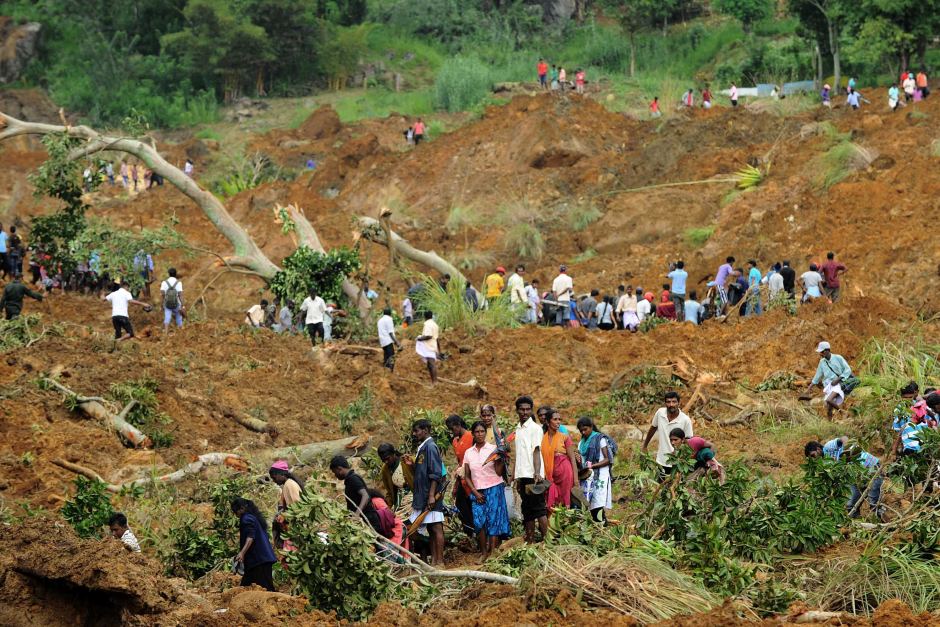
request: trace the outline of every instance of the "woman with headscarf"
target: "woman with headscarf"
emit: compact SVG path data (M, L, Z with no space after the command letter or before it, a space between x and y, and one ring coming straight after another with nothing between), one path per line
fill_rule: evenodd
M464 466L465 480L471 491L471 502L474 525L483 562L489 555L510 532L508 512L504 487L504 462L497 449L496 445L486 442L487 429L482 420L474 423L471 429L474 444L464 454Z
M577 423L577 427L582 436L578 446L578 456L581 470L579 474L580 484L588 502L592 518L598 522L606 522L605 510L612 509L611 469L612 459L608 438L598 431L592 419L587 416L582 416Z
M274 588L272 566L277 560L269 540L263 516L253 501L242 498L234 498L231 503L231 510L239 519L240 536L239 541L240 550L235 559L236 563L240 564L243 569L243 575L240 585L245 587L255 584L273 592Z
M547 414L546 431L543 436L540 449L542 458L544 475L551 483L548 491L547 504L549 511L553 510L556 506L570 507L571 497L571 490L574 484L574 470L576 466L575 447L572 440L567 434L560 432L561 422L561 412L550 408Z
M300 500L303 489L303 482L291 473L287 462L283 460L276 460L269 470L269 476L280 488L276 512L272 526L275 546L285 552L294 550L296 547L287 539L281 537L287 530L288 526L283 514L292 504Z

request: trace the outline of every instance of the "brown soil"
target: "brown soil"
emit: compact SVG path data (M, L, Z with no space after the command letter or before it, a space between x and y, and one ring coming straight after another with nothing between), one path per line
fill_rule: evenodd
M268 184L229 200L230 211L274 261L288 255L295 245L271 219L275 202L299 204L327 246L350 245L351 217L393 206L395 227L416 246L463 254L465 234L450 235L442 225L451 206L470 206L483 220L466 235L471 247L511 266L517 253L505 249L501 236L517 220L534 220L546 241L546 257L528 263L529 274L548 286L560 261L569 263L577 288L612 290L621 282L653 288L663 282L668 261L683 256L697 288L727 254L768 261L787 257L799 271L832 248L850 268L844 302L803 307L795 318L775 310L756 319L733 318L704 326L668 325L637 335L538 328L499 331L477 338L446 331L441 376L460 381L476 378L503 415L519 393L560 406L572 417L593 406L618 375L633 368L682 362L718 376L713 392L733 401L745 379L752 386L774 371L789 370L808 378L815 367L814 345L825 338L854 364L869 337L895 334L938 311L940 248L933 243L940 185L935 158L930 156L931 127L907 115L852 116L852 112L809 113L791 118L718 109L654 125L611 113L592 100L518 97L449 134L409 151L401 143L402 117L341 126L333 110L317 110L300 128L247 137L250 146L293 168L315 154L320 166L289 183ZM376 358L328 353L312 359L305 339L244 331L238 326L262 285L245 275L221 274L215 256L167 254L157 260L160 272L172 264L180 270L192 309L210 318L163 339L158 313L131 312L140 339L111 349L107 306L88 297L57 295L25 308L64 325L64 334L0 358L0 496L56 510L69 492L72 475L51 462L59 458L91 467L113 482L177 468L204 451L233 451L255 458L271 448L340 437L323 408L349 402L367 385L392 418L355 426L378 440L398 437L397 419L405 408L436 407L451 411L480 403L472 389L427 385L423 366L408 348L391 377ZM155 559L125 554L111 543L79 542L59 523L54 531L4 527L0 543L0 623L61 624L63 615L84 617L75 622L139 622L201 624L252 622L257 615L288 617L299 601L249 590L223 598L162 577ZM41 391L33 384L39 374L54 370L79 394L102 395L114 381L147 376L159 383L158 404L174 419L172 447L151 452L129 450L103 428L64 409L59 395ZM230 247L187 198L169 187L125 197L108 187L88 197L95 213L127 227L156 227L173 215L178 229L193 245L225 253ZM604 621L627 625L631 619L583 612L572 599L559 599L563 611L529 611L524 601L495 586L485 586L451 609L432 610L419 619L424 624L487 624L500 620L529 623ZM695 412L696 429L719 442L723 459L744 458L765 471L792 470L802 457L798 446L782 449L747 425L720 427L717 422L738 410L711 408L713 421ZM33 198L26 177L44 158L34 142L0 145L0 222L24 224L53 205ZM826 140L799 130L825 117L881 156L869 167L822 194L811 185ZM772 165L767 182L721 206L730 183L612 193L644 185L730 176L746 161ZM218 146L175 133L159 139L172 163L192 155L200 168L217 156ZM278 429L277 439L247 431L225 415L262 411ZM564 208L591 202L603 215L583 232L572 232ZM362 244L370 276L386 281L387 252L370 244ZM409 610L383 604L374 621L415 624ZM681 624L734 624L736 614L728 606ZM701 249L689 247L684 230L715 224L715 233ZM903 613L886 603L873 624L924 624L886 621ZM617 420L644 428L649 416L630 412ZM940 100L918 105L932 118L940 117ZM590 247L598 256L577 265L571 259ZM394 295L405 291L402 279L389 278ZM478 284L486 268L469 273ZM924 331L936 337L936 321Z

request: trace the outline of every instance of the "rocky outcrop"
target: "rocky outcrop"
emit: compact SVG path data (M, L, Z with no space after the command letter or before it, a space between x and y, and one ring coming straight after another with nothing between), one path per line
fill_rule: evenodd
M563 23L570 19L574 16L577 9L577 0L530 0L529 4L536 4L542 7L543 20L547 23L558 24Z
M10 17L0 16L0 84L7 84L15 81L20 77L30 61L36 56L38 47L40 33L42 29L42 24L32 22L23 24L16 24Z

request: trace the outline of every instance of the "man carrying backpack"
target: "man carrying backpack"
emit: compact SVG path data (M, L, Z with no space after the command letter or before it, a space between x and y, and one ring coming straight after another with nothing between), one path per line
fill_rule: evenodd
M162 297L164 312L164 334L168 333L171 318L175 316L177 327L182 328L183 324L183 316L185 312L182 299L183 286L177 277L177 272L175 268L169 268L168 273L168 278L161 283L160 289Z

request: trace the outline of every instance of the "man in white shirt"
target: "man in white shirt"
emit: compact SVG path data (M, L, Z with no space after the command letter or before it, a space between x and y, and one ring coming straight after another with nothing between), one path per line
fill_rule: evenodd
M775 299L778 295L783 293L784 287L784 280L780 271L781 267L779 263L774 265L773 272L768 277L769 298L771 300Z
M184 307L182 298L183 288L182 284L177 277L177 272L175 268L168 268L168 278L161 283L160 288L164 311L164 333L167 333L172 318L175 317L178 328L182 328L183 324L183 319Z
M246 312L245 324L255 328L261 328L264 323L265 313L269 304L266 299L262 299L259 304L255 304L249 308Z
M402 349L395 335L394 323L391 308L386 307L383 312L383 316L378 320L377 325L378 337L380 345L383 350L383 365L391 371L394 370L395 351Z
M552 292L554 300L558 303L556 310L556 324L569 327L569 322L571 315L570 304L571 296L573 293L573 280L567 273L567 265L561 265L558 276L554 280L552 286Z
M636 310L638 323L642 323L643 320L651 314L652 307L650 300L646 296L642 294L642 289L638 288L637 291L637 308Z
M534 403L529 396L521 396L514 401L519 422L515 432L515 459L514 476L521 503L521 509L525 530L525 540L530 543L535 541L534 533L536 522L544 539L548 530L546 492L533 493L529 490L544 478L540 448L543 435L542 427L533 418L532 412Z
M539 317L541 300L538 288L539 284L538 279L533 279L531 283L526 285L527 305L525 322L531 324L537 324Z
M674 429L682 429L685 433L687 439L693 436L692 420L679 408L680 399L678 393L674 391L670 391L665 394L665 407L658 409L653 418L642 447L643 453L647 451L648 446L654 435L657 435L658 447L655 460L660 467L660 480L663 481L672 470L672 465L668 463L668 456L675 452L669 438L670 432Z
M438 342L440 330L438 325L433 319L433 314L429 309L424 312L425 320L421 335L416 338L415 345L416 352L420 356L427 366L430 376L432 384L436 383L437 377Z
M527 297L524 279L525 267L521 264L516 266L515 271L507 280L507 288L510 294L510 303L520 308L527 306Z
M124 281L119 285L113 283L113 291L102 297L102 300L106 300L110 302L112 307L112 323L115 330L115 341L122 341L130 339L134 337L134 332L128 314L128 304L135 304L142 307L146 311L151 311L153 307L149 304L141 301L135 300L131 294L127 289L128 283ZM127 336L122 337L122 331L127 331Z
M300 313L306 312L305 322L306 328L314 348L316 347L316 339L319 334L322 343L325 343L324 326L323 322L327 309L326 303L322 298L318 296L315 289L311 289L307 298L301 303Z

